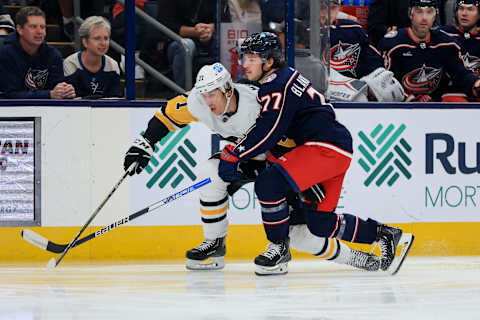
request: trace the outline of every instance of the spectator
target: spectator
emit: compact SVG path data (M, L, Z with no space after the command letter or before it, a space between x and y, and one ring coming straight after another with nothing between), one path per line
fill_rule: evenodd
M23 99L40 98L67 99L66 98L75 98L75 91L72 85L64 83L64 78L62 64L62 58L60 52L46 44L44 41L46 34L45 13L40 9L36 7L24 7L18 11L16 18L16 32L9 35L0 51L0 90L4 92L5 96L9 98L19 98Z
M195 58L194 62L197 69L203 65L212 63L218 60L213 39L215 28L214 24L216 8L216 1L180 0L158 0L159 6L162 10L161 15L158 17L161 22L182 37L187 38L188 45ZM185 87L185 72L184 53L180 44L176 42L171 42L168 47L168 61L172 65L174 81L180 86Z
M91 16L84 21L79 29L79 33L82 43L83 50L73 54L66 58L64 62L64 70L66 81L74 86L78 96L85 98L119 97L123 96L122 88L120 84L120 77L118 63L106 54L109 48L111 27L109 22L105 18L98 16Z
M3 2L0 0L0 37L6 36L7 35L14 31L15 31L15 26L13 21L10 16L4 8L3 6ZM2 42L3 44L3 40L2 38Z
M446 74L450 75L454 83L468 96L478 97L480 90L480 80L471 71L466 69L460 57L460 48L453 39L438 29L432 29L437 13L435 0L410 0L410 10L409 15L411 22L411 27L392 31L385 36L380 43L380 48L384 53L387 66L401 83L407 93L411 95L414 101L440 101L444 93L453 93L447 89L449 80Z
M261 24L262 21L261 16L261 9L258 0L228 0L228 5L229 11L231 18L231 22L236 23L250 23Z

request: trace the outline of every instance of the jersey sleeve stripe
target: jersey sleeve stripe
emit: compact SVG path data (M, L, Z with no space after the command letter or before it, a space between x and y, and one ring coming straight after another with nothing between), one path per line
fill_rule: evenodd
M281 119L283 113L286 96L287 91L295 78L298 74L298 71L295 71L293 75L291 76L284 89L282 102L279 113L274 125L270 131L268 133L261 141L251 148L242 153L239 154L239 158L245 157L246 156L261 146L275 131ZM237 144L239 145L246 139L247 135Z

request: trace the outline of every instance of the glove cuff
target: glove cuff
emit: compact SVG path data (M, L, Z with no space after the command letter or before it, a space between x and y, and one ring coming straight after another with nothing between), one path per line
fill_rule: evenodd
M144 137L140 135L138 138L136 138L132 144L132 146L134 146L144 151L149 155L151 156L153 153L153 147L149 141Z
M227 145L223 150L221 154L221 159L225 161L232 162L238 162L239 159L238 158L235 154L233 150L234 148L235 147L231 145Z

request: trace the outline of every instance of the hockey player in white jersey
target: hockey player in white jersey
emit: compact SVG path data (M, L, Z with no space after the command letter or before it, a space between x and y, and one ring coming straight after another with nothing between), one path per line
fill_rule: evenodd
M257 101L257 87L244 84L234 84L228 71L219 63L202 67L198 74L195 85L189 95L181 95L169 100L166 106L160 108L149 122L144 134L136 139L125 155L124 166L128 169L132 163L138 163L132 174L139 174L148 163L153 152L155 144L170 132L183 127L193 122L200 122L222 137L233 142L244 137L245 132L255 123L261 108ZM246 162L242 168L246 179L237 183L226 183L218 175L219 155L214 155L201 166L198 173L199 179L210 177L212 181L199 190L201 219L205 240L198 246L186 252L187 261L186 268L193 270L204 270L221 269L225 266L224 257L226 251L225 240L228 230L228 195L234 193L245 181L252 181L266 163L262 157ZM336 239L319 238L311 233L299 217L299 224L290 226L291 247L315 255L323 259L349 265L366 270L375 271L379 269L380 261L377 256L352 249ZM321 185L316 185L296 197L313 201L322 201Z

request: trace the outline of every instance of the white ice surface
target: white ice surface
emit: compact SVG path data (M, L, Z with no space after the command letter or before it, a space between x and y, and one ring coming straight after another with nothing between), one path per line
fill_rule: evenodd
M75 264L64 261L52 272L46 272L45 263L31 264L0 264L0 319L34 320L53 319L206 319L262 319L275 320L298 319L376 319L447 319L451 320L480 319L480 257L420 258L408 257L400 272L394 277L381 273L368 273L332 263L316 260L294 261L290 263L288 276L255 277L253 262L233 262L226 259L226 268L222 271L186 271L183 264L151 263L135 264L131 263Z

